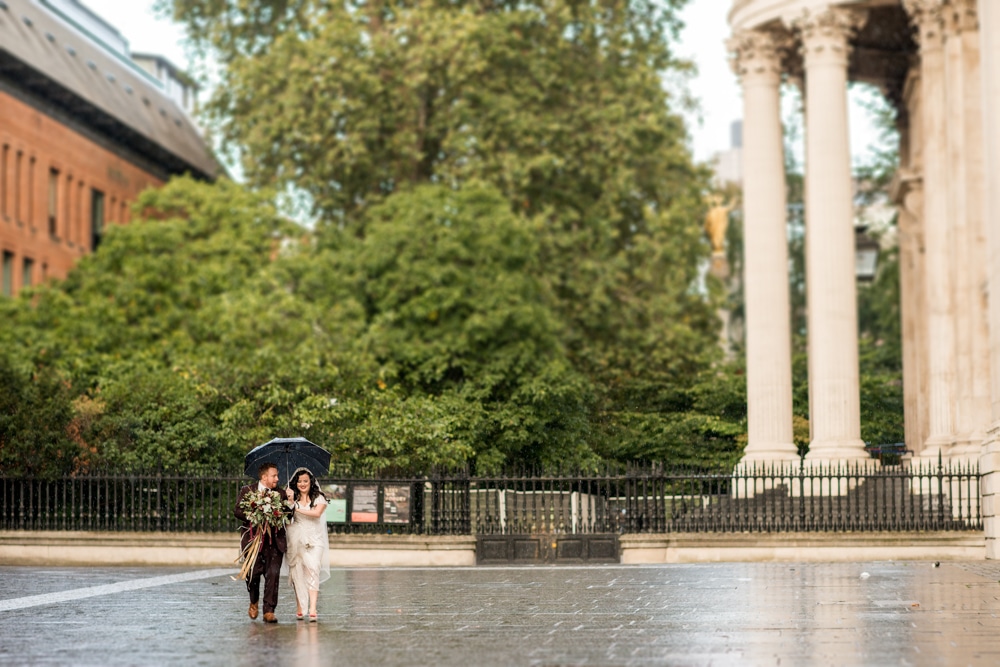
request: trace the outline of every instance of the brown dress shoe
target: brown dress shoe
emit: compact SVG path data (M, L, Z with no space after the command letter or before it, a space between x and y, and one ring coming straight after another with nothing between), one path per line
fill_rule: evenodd
M253 620L257 619L258 615L258 603L252 602L249 606L248 612L249 618Z
M263 616L264 623L278 623L274 613L270 612L266 612Z

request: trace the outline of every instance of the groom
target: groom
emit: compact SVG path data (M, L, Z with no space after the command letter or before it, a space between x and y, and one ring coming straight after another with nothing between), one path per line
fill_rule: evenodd
M251 619L258 618L258 604L260 597L260 581L262 575L265 579L263 606L263 619L265 623L278 623L274 613L278 598L278 588L281 565L286 548L286 536L284 527L274 531L269 537L265 538L251 572L247 579L247 587L250 599L248 614ZM242 522L241 550L246 548L251 539L250 523L239 505L244 496L254 490L276 490L284 497L291 497L291 491L278 488L278 469L274 463L265 462L258 469L259 480L257 484L245 485L240 491L234 512L236 518ZM292 514L295 509L285 506L285 511Z

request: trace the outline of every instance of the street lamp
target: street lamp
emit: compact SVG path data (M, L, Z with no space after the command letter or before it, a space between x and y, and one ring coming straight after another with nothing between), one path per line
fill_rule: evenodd
M865 233L867 226L858 224L855 228L855 268L857 281L865 283L872 282L875 278L880 247L877 241Z

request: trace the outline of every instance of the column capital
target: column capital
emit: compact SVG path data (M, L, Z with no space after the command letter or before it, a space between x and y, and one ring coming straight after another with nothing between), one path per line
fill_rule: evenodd
M776 78L782 74L782 59L792 43L788 37L777 32L762 30L744 30L732 35L725 44L730 53L730 63L733 70L742 80L755 75Z
M802 54L807 66L819 60L843 63L845 67L850 50L849 41L856 31L863 26L867 19L867 12L859 10L831 7L827 6L804 11L800 14L787 18L786 22L800 36L802 43Z
M966 32L974 32L979 30L977 0L948 0L943 12L944 28L946 35L959 35Z
M903 7L910 16L910 20L918 29L919 34L918 39L922 53L942 48L943 42L943 36L947 14L948 0L902 0Z

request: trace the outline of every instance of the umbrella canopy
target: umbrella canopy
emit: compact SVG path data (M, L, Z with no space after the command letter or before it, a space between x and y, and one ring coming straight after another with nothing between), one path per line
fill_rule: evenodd
M291 474L299 467L306 467L317 477L324 475L328 472L331 454L317 445L303 438L276 438L251 450L245 457L245 474L254 479L258 478L258 467L265 462L272 462L278 467L279 485L286 486Z

